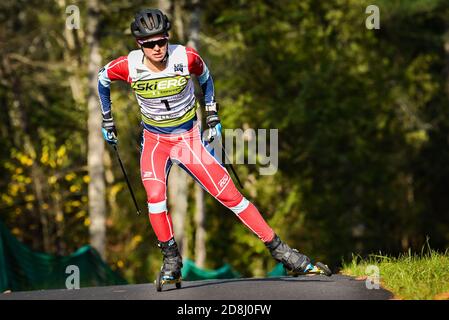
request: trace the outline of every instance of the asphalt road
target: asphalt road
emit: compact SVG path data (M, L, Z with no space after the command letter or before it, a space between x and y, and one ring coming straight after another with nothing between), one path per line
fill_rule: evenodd
M174 285L165 285L162 292L157 292L153 283L145 284L83 288L76 290L44 290L21 292L16 292L0 294L0 300L8 299L19 300L89 300L93 299L104 300L323 300L384 300L392 298L392 294L384 289L367 289L364 281L358 281L350 277L339 275L328 277L320 275L312 276L287 277L265 278L253 278L218 280L196 281L183 281L181 289L176 289Z

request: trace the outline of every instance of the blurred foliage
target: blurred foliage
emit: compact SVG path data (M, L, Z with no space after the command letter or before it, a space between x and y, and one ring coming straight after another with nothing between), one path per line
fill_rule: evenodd
M436 0L396 1L376 1L380 8L380 30L367 30L365 8L373 1L345 0L322 1L211 0L202 2L201 43L199 50L212 72L224 128L275 128L279 130L279 169L274 176L259 175L260 165L234 165L246 187L244 193L259 209L277 233L291 245L310 255L335 266L355 253L362 255L379 250L393 254L412 248L420 248L428 235L436 248L447 248L449 243L449 168L448 63L449 2ZM84 37L87 15L85 1L3 1L0 5L0 122L0 215L17 237L37 250L49 250L53 253L68 254L88 242L87 188L88 178L86 168L87 114L83 91L77 96L77 86L86 87L87 48ZM108 187L107 260L114 270L120 270L129 282L144 282L154 279L161 260L155 236L145 215L138 218L113 152L105 159ZM233 214L210 197L206 195L208 268L219 268L225 261L244 276L261 276L276 266L264 246ZM112 92L114 116L117 121L121 154L140 204L145 204L145 193L139 178L139 108L127 85L114 82ZM134 49L135 45L128 28L134 12L143 7L156 6L156 2L110 0L101 3L101 54L105 63ZM65 30L66 7L69 3L78 5L81 13L81 30ZM193 204L187 213L186 229L193 243ZM188 15L190 1L181 1ZM68 32L72 32L74 43L70 48Z

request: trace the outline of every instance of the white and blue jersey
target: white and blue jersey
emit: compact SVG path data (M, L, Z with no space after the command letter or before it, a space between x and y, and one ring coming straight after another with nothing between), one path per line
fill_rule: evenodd
M190 74L196 75L203 90L204 98L206 104L214 102L214 87L212 78L204 61L194 49L180 45L169 45L167 51L168 55L166 68L162 71L158 72L151 71L144 63L144 56L141 50L133 50L126 56L120 57L108 63L99 73L98 89L103 117L106 119L111 118L110 82L117 80L128 82L134 91L140 110L144 127L151 132L168 133L181 129L191 129L196 118L197 105L194 93L194 85Z

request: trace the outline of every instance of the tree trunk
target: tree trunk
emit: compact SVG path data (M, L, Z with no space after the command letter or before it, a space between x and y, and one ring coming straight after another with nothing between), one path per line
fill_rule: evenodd
M186 217L188 205L187 201L188 195L188 176L176 165L171 168L168 181L168 196L169 208L173 223L174 233L179 249L183 256L188 256L188 238L186 237L185 226ZM182 18L180 12L174 12L175 3L167 0L158 0L158 8L168 15L171 21Z
M74 29L64 28L64 42L60 44L65 47L64 54L64 65L67 69L69 71L68 82L70 86L73 99L79 109L85 108L85 84L80 73L82 69L82 65L79 42L80 33L78 29ZM57 246L58 254L65 255L67 249L64 240L65 227L64 216L64 212L62 206L64 200L61 196L61 191L58 184L57 189L53 197L54 207L56 215L56 224ZM66 7L69 5L68 0L56 0L61 12L64 16Z
M106 227L105 223L106 219L105 185L104 174L103 156L104 152L104 142L101 136L101 123L102 117L97 95L97 77L98 71L101 66L101 57L99 51L99 4L98 0L90 0L88 4L87 39L87 43L89 47L87 104L88 110L88 169L90 180L88 188L89 208L89 214L90 222L89 229L91 245L105 258Z
M174 232L178 245L183 256L187 256L188 254L187 250L188 246L188 242L186 237L185 226L186 217L188 206L187 196L188 192L188 176L181 168L175 165L171 169L168 181L168 199L170 207L171 216L172 216Z
M64 51L64 64L69 72L69 76L68 83L69 83L74 101L79 105L84 105L85 101L85 91L83 86L84 84L83 80L80 75L80 70L82 70L82 65L79 42L84 40L81 34L81 40L79 30L66 28L64 30L64 38L65 42L62 44L67 48ZM65 8L71 3L67 3L67 0L58 0L58 4L63 15L65 12Z
M448 99L449 97L449 24L448 22L446 32L444 38L444 47L446 55L445 54L446 66L446 91Z
M107 202L109 210L109 219L106 220L106 226L108 226L108 220L116 218L119 216L120 209L117 205L116 200L117 191L123 189L119 185L115 185L115 178L113 170L113 162L110 153L104 152L103 156L103 160L105 173L105 179L106 183L109 187L106 198L107 198Z
M205 216L204 193L203 189L197 183L195 186L195 201L196 199L195 216L196 229L195 238L195 264L203 269L205 267L206 257L206 243Z
M168 0L158 0L158 7L163 13L167 15L171 15L172 13L173 4L172 1Z
M195 263L200 267L204 268L206 259L206 247L205 243L206 239L205 220L204 191L199 184L195 184L195 200L196 204L195 209L195 221L196 225L195 242ZM190 46L197 50L199 46L200 15L200 4L198 0L193 0L192 2L193 10L191 16L188 46ZM198 109L198 118L201 122L202 116L201 109Z
M174 3L173 10L174 14L173 15L173 20L174 30L176 33L180 42L184 44L185 38L185 31L184 26L182 5L184 1L175 1Z

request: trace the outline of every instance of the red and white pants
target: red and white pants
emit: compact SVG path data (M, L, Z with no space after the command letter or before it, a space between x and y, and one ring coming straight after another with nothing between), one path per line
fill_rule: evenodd
M174 236L171 218L167 208L167 177L172 164L176 163L194 177L211 195L225 206L234 212L241 221L264 242L272 240L274 236L274 232L265 221L255 206L244 197L236 188L228 172L205 148L201 140L200 125L196 124L192 129L183 133L173 134L159 134L144 130L143 137L143 145L140 162L141 174L141 179L146 190L150 222L159 241L166 242Z

